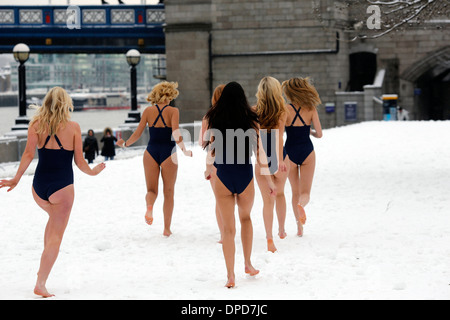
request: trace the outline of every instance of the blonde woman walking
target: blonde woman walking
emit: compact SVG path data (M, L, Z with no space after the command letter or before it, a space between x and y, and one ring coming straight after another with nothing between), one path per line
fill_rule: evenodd
M273 212L275 206L277 214L279 227L278 235L283 240L286 236L285 228L286 212L286 201L284 193L285 184L288 177L289 161L285 161L286 155L283 138L287 115L287 111L281 85L279 81L272 77L265 77L260 82L256 96L258 101L255 109L259 119L260 127L260 138L269 163L269 170L277 190L277 194L276 198L270 196L269 187L265 178L261 173L261 167L257 161L255 167L255 175L263 200L263 215L266 232L267 245L268 251L273 252L277 250L273 240Z
M174 191L178 168L176 149L176 143L186 156L192 157L192 152L186 149L179 128L179 110L169 105L171 101L177 98L179 94L178 87L178 83L163 81L155 86L147 99L152 105L144 110L139 124L136 130L126 142L121 138L117 143L120 147L128 147L135 143L141 136L146 127L149 127L150 139L143 160L147 187L146 200L147 210L145 216L146 223L150 225L153 223L153 207L158 195L158 185L160 174L163 181L164 202L163 206L164 220L164 228L163 235L169 237L172 233L170 228L171 224L174 205Z
M292 204L295 217L297 222L298 236L303 236L303 226L306 222L306 214L304 208L309 202L315 168L316 158L314 147L310 138L310 134L316 138L322 138L322 129L317 109L317 106L321 104L321 100L317 91L314 86L310 83L309 78L294 78L283 82L282 87L287 99L291 102L286 122L287 123L286 130L287 137L285 147L290 162L289 179L292 189ZM314 129L310 128L312 123Z
M83 157L83 145L80 126L76 122L70 121L70 113L73 109L72 99L63 88L55 87L49 91L43 100L43 104L37 111L29 126L27 144L16 174L12 180L0 180L0 188L8 187L8 193L14 189L29 166L34 157L36 148L38 148L39 161L35 173L32 189L33 196L38 206L48 213L49 219L45 229L44 246L34 293L44 297L54 296L46 289L46 282L58 255L63 236L68 223L74 200L74 182L72 165L73 159L80 170L86 174L93 176L98 175L106 166L102 163L91 169Z

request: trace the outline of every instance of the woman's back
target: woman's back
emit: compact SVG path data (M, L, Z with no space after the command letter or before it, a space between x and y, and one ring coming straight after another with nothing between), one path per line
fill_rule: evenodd
M76 129L77 125L74 121L69 121L65 126L61 125L57 130L56 135L61 143L65 150L72 151L75 149L74 144L74 138L77 131ZM38 149L42 149L44 145L49 134L49 130L47 129L42 133L38 135ZM45 147L47 149L61 149L56 139L51 138L47 143ZM33 123L33 128L37 131L38 126L39 122Z

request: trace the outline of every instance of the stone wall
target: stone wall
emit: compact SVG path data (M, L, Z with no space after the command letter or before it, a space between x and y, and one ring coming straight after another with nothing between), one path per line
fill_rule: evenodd
M251 104L256 102L255 95L257 86L261 78L269 75L283 81L292 77L310 77L320 93L323 103L319 110L324 129L340 125L336 113L326 113L323 106L327 103L336 103L338 98L336 92L345 91L349 80L349 53L368 50L377 54L378 69L386 69L385 82L382 87L382 93L394 93L399 95L399 103L405 106L414 106L415 80L405 74L423 59L450 43L450 31L437 29L430 25L425 29L409 29L403 32L394 32L378 39L349 41L349 36L343 27L349 24L350 14L341 1L323 0L245 0L166 0L166 17L167 73L168 81L179 81L181 94L175 103L181 109L181 122L200 120L210 106L210 98L213 88L219 84L237 81L243 85ZM336 32L341 40L336 48ZM318 5L321 16L314 10L314 5ZM365 115L372 113L366 109ZM415 111L411 109L413 118Z

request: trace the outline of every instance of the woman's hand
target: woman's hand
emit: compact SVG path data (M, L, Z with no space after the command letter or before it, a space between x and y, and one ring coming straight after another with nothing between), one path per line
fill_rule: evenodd
M125 142L123 139L119 139L121 140L118 140L116 144L120 147L124 147L123 146Z
M183 151L184 155L188 157L192 157L193 156L193 152L190 150L187 150Z
M204 173L205 178L206 180L210 180L212 176L213 168L213 166L211 165L207 165L207 167Z
M282 159L279 164L279 171L282 172L287 172L287 167L284 161Z
M5 187L10 188L6 191L8 192L12 191L17 185L20 182L15 178L14 178L10 180L0 180L0 189Z
M270 195L274 197L276 197L277 193L277 189L275 185L272 180L271 178L268 182L269 187L270 191Z
M96 166L92 169L93 173L93 176L95 176L102 172L105 168L106 167L105 163L102 163Z

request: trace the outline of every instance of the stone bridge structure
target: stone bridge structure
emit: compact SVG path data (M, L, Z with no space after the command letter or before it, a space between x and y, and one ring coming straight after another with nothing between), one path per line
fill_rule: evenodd
M326 0L315 1L305 0L165 0L166 18L165 32L166 36L167 80L179 82L180 96L176 102L181 111L183 123L200 120L208 109L212 91L218 84L236 81L242 84L251 103L255 103L256 88L261 78L270 75L282 81L294 77L311 77L321 96L324 105L319 110L323 126L327 128L362 121L382 119L382 108L380 101L382 94L398 94L399 104L409 111L412 119L421 120L435 119L439 120L450 119L450 34L448 21L429 22L426 27L410 28L401 32L393 32L377 39L350 41L350 35L344 30L351 23L349 9L343 11L340 1ZM347 117L344 107L348 101L356 102L356 117ZM321 17L319 21L313 3L320 5Z

